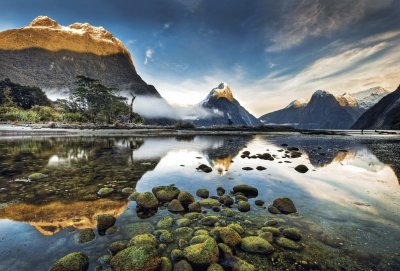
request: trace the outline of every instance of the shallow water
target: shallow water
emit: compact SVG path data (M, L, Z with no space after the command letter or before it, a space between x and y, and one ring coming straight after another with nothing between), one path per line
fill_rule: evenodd
M150 191L154 186L174 184L181 189L195 194L197 189L206 187L214 196L216 187L223 186L228 192L234 185L244 183L257 187L259 191L259 198L270 204L277 197L290 197L296 205L299 216L278 215L289 224L300 228L304 235L305 249L299 253L324 263L337 270L400 270L400 194L399 175L400 138L391 136L306 136L283 134L264 136L237 136L123 137L10 137L0 139L0 270L48 270L53 261L72 251L85 251L90 257L90 270L94 270L97 264L97 258L107 253L107 247L115 240L128 240L137 230L148 231L160 218L169 212L161 208L156 215L145 219L137 217L134 203L126 200L127 196L119 192L126 187L136 187L137 191ZM112 235L96 236L95 240L86 244L78 244L76 229L96 228L95 216L102 213L117 215L118 232ZM262 224L270 215L267 210L252 204L252 211L241 215ZM246 150L253 154L268 152L277 156L274 161L241 158L240 153ZM282 158L285 148L281 144L298 147L303 154L300 158ZM105 186L115 188L117 192L106 198L97 197L96 191ZM48 175L43 179L32 182L27 179L29 175L38 172ZM208 174L195 170L201 164L210 165L214 170ZM296 172L293 167L300 164L306 165L310 170L304 174ZM268 168L262 172L254 169L259 165ZM252 171L244 171L242 167L253 167ZM254 261L263 261L255 256Z

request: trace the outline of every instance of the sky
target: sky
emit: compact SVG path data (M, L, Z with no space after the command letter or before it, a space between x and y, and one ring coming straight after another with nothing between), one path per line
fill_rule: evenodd
M25 1L19 0L1 0L2 14L0 18L0 30L23 27L39 15L47 15L63 26L78 22L87 22L95 26L103 26L121 40L131 52L137 71L148 84L153 84L164 98L172 104L181 105L196 104L205 98L210 90L222 82L227 82L233 92L236 99L252 113L258 116L284 107L294 99L310 97L316 89L327 90L335 94L351 93L378 86L393 90L400 84L400 0L308 0L304 1L284 0L245 1L239 0L154 0L139 1L73 0L66 1L48 0Z

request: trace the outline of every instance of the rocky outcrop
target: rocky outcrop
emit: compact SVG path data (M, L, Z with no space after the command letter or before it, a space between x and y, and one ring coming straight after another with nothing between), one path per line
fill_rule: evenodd
M137 73L130 54L123 44L109 32L102 27L96 27L86 23L75 23L68 26L62 26L47 16L39 16L26 27L0 32L0 79L9 78L14 82L24 85L36 86L45 89L57 90L74 88L77 74L100 80L104 85L121 90L132 90L138 94L160 97L156 89L152 86L145 83Z

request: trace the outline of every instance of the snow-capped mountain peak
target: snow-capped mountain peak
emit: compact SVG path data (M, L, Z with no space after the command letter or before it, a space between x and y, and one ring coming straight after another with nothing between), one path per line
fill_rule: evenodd
M209 97L216 97L217 99L224 98L230 101L232 101L234 100L232 92L227 83L223 82L221 82L217 87L212 89L209 95Z
M359 106L364 109L367 109L371 107L377 103L385 96L391 92L380 86L376 87L350 94L358 101Z
M352 95L345 93L341 95L339 95L335 97L338 102L341 106L358 107L358 104L357 99L355 99Z
M304 99L295 99L297 100L293 100L286 108L301 108L306 106L308 102L308 100Z

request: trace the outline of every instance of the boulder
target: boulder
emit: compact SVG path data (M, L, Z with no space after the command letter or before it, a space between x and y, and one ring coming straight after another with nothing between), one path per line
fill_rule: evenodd
M219 255L219 251L218 246L216 242L213 238L209 237L206 241L202 243L189 246L184 249L184 255L186 259L190 262L194 264L201 265L209 265L209 264L218 262Z
M96 219L97 219L97 230L100 231L106 231L106 230L114 225L116 221L116 218L113 216L109 214L101 214L103 215L98 215Z
M239 192L244 194L246 197L250 198L257 197L258 195L258 189L254 187L248 185L242 184L241 185L237 185L233 187L233 191L235 194Z
M257 236L250 236L248 237L242 238L241 247L241 249L247 252L254 253L265 254L269 254L273 252L274 248L269 242L262 238Z
M286 214L296 213L297 211L295 206L292 200L288 198L279 198L274 200L272 205L280 211L281 213Z
M123 250L113 257L110 263L112 270L125 271L153 271L158 270L161 264L161 259L156 248L152 246L131 246Z
M61 258L55 262L53 264L50 270L53 271L84 271L88 270L89 263L89 259L87 255L81 252L73 252L71 253L66 255Z
M152 191L156 198L161 202L167 202L177 198L180 192L180 191L177 187L170 185L172 186L158 186L153 188Z
M198 189L196 192L196 195L199 197L204 198L208 198L209 196L209 191L207 189L201 188L202 189Z
M138 206L142 208L147 209L157 208L159 203L156 197L153 193L149 192L145 192L143 193L139 193L136 197L136 201Z
M168 204L167 209L171 212L183 212L185 210L180 201L176 199L174 199Z

